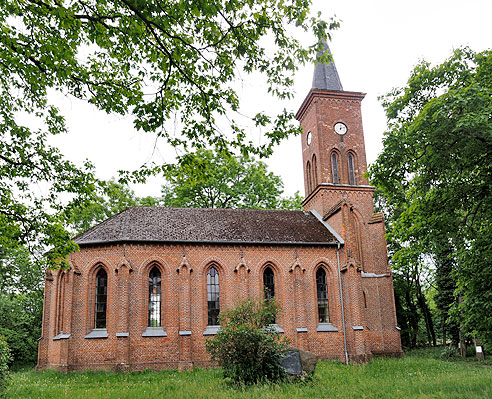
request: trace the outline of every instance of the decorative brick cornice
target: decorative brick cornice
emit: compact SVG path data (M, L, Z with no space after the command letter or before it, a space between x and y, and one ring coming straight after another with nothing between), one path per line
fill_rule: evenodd
M306 113L307 109L315 97L316 98L325 98L330 99L361 102L366 94L360 92L338 91L334 91L318 89L311 89L303 102L301 106L296 114L296 118L299 122L303 118Z

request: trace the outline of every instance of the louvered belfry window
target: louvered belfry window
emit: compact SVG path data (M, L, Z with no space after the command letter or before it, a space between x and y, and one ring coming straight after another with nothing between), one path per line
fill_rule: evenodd
M149 277L149 295L148 318L148 327L161 327L161 273L158 267L154 266L150 272Z
M106 328L107 302L107 274L105 270L101 268L96 275L96 281L95 304L95 328L99 328L103 329Z
M215 267L211 267L207 274L207 290L208 312L208 325L212 326L215 325L219 325L219 319L218 319L220 311L219 290L220 292L219 281L219 273Z
M329 322L328 298L327 293L326 275L326 271L321 267L316 272L317 297L318 307L318 313L319 323L325 323Z
M336 152L333 152L331 156L332 176L334 185L335 184L340 184L339 165L338 156Z

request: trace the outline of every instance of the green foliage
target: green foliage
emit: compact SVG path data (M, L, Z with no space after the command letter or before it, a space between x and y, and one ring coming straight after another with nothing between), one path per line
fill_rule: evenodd
M8 366L11 360L11 356L9 348L6 339L0 334L0 396L1 398L8 382L9 377Z
M270 323L277 313L278 307L274 300L264 301L248 299L234 308L221 313L220 318L221 328L216 336L206 341L207 350L223 369L224 376L230 378L237 383L250 384L265 381L277 381L285 377L285 372L279 362L287 347L285 339L281 338Z
M284 110L275 116L260 112L249 119L254 128L264 133L265 139L261 145L256 145L248 138L243 121L236 121L241 106L236 88L239 74L264 80L266 90L276 99L291 98L293 91L293 75L300 65L314 60L316 52L321 49L320 39L329 37L329 31L338 27L338 21L325 22L318 17L309 17L311 0L192 1L155 0L143 2L98 0L59 2L51 0L30 2L15 0L0 3L0 246L20 244L46 254L52 266L76 248L64 226L70 218L70 209L92 198L96 183L92 165L87 161L80 167L66 160L58 149L49 144L52 135L67 133L65 120L51 100L51 93L55 92L89 102L101 111L132 116L136 130L154 133L175 147L199 147L236 148L265 156L271 154L273 146L288 135L300 133L292 113ZM297 31L312 31L315 40L311 46L304 46L297 38ZM216 129L226 114L231 124L227 134ZM139 178L162 169L152 166L141 170ZM180 128L171 130L165 123L176 117ZM326 61L331 57L324 53L319 61Z
M41 326L43 302L43 263L37 262L24 247L1 253L0 260L0 334L6 338L16 365L29 364L35 364L37 359L38 339L41 335Z
M69 224L79 233L83 232L112 216L130 207L137 206L153 206L160 205L160 199L151 197L136 197L134 192L126 185L119 183L113 180L99 182L96 193L91 200L71 209Z
M392 92L383 100L390 126L384 137L384 150L370 169L372 180L381 192L393 216L388 231L388 241L397 244L393 255L393 263L397 269L424 266L422 275L433 275L433 270L429 266L446 269L438 271L438 306L442 317L449 323L449 308L454 309L453 319L469 332L477 335L492 344L492 287L490 283L492 274L492 248L490 242L492 232L492 117L492 51L475 53L469 49L457 49L450 58L440 65L433 67L423 61L414 69L406 87ZM458 306L456 296L463 298ZM450 294L455 289L455 298Z
M283 184L280 177L268 171L266 165L247 155L237 157L229 153L201 149L193 153L187 154L178 159L178 165L168 169L166 176L169 183L163 187L163 205L168 206L214 208L251 208L274 209L302 209L300 204L301 198L297 192L293 198L282 198Z

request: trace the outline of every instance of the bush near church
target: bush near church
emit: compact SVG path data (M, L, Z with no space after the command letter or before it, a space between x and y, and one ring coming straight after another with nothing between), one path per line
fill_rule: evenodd
M248 299L237 306L221 314L220 318L221 328L215 337L206 342L207 350L211 356L223 369L224 377L230 378L237 383L251 384L263 381L276 381L285 377L285 371L279 362L287 348L287 343L285 338L279 336L275 329L271 324L279 310L277 303L273 300L254 300Z
M7 384L8 378L8 363L12 360L9 348L6 339L2 336L0 336L0 397L3 397L3 392Z

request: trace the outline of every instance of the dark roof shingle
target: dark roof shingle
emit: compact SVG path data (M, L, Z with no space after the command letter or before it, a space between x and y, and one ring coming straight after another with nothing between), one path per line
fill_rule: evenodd
M298 211L285 211L242 209L184 208L149 207L131 207L114 216L85 232L75 237L74 241L79 245L100 243L119 242L188 242L233 243L295 244L328 244L337 242L332 233L310 212Z

